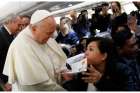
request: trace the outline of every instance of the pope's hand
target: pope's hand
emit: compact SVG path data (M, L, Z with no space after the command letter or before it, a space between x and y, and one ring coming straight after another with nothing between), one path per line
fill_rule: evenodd
M12 85L8 83L7 82L4 86L4 91L11 91L12 89Z
M62 79L65 80L72 80L74 76L72 75L74 74L68 73L67 74L68 70L63 70L61 73Z

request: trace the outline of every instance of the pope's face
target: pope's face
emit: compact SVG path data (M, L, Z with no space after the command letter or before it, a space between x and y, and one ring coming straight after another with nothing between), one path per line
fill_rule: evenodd
M37 26L35 28L32 32L33 32L34 38L38 43L43 44L47 42L48 40L53 34L56 28L56 24L54 18L53 17L49 17L45 19Z

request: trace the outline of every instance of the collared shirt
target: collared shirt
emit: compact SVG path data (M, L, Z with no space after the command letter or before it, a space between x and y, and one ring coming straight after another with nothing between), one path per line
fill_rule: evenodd
M12 33L11 32L5 24L4 27L8 32L11 36Z

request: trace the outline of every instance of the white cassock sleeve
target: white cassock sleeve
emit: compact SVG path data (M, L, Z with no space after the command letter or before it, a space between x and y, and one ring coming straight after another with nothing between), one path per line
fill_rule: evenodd
M48 75L45 69L41 64L40 61L41 61L39 57L31 50L33 49L29 47L28 44L23 43L24 45L23 44L22 46L22 42L20 46L16 45L14 45L14 42L10 47L8 52L5 65L3 73L7 75L8 77L9 75L9 81L7 82L12 83L14 83L16 79L17 81L18 79L18 82L22 85L32 85L37 84L42 82L47 81L50 79L51 79ZM37 54L40 55L42 54ZM23 46L25 47L22 47Z

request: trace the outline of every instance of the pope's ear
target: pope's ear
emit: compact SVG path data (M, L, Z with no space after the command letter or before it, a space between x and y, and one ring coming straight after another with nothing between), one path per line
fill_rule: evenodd
M30 27L33 32L36 31L36 25L29 24L31 25L29 25Z

